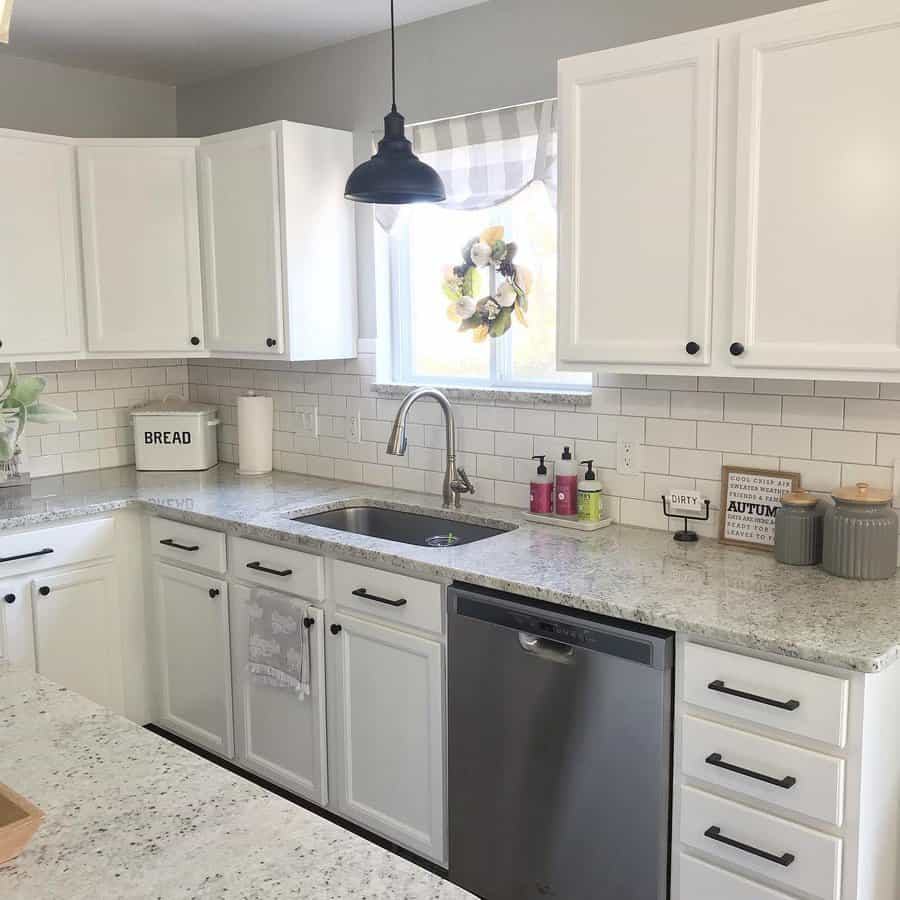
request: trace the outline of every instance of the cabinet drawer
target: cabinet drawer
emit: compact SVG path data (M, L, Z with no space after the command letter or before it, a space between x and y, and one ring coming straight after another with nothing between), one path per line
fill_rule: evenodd
M678 897L682 900L738 900L792 900L786 895L687 855L681 854L679 862L680 868Z
M443 630L442 598L443 594L441 585L394 573L345 562L337 561L333 564L330 592L339 608L360 613L364 615L440 634Z
M224 534L199 527L157 517L153 517L150 521L151 548L154 555L165 560L222 574L226 572L226 540Z
M687 642L684 651L683 697L686 702L745 720L840 747L846 743L849 688L847 680L787 666Z
M102 518L52 528L12 534L0 538L0 578L95 560L114 555L115 551L114 535L115 529L113 518Z
M682 742L682 769L685 774L779 807L839 826L843 819L845 762L840 759L686 715L683 719Z
M229 555L232 576L257 584L318 601L324 597L324 562L322 558L295 550L270 545L241 538L229 538Z
M838 900L840 892L842 840L689 787L683 787L681 798L681 839L684 844L796 890L803 891L822 900Z

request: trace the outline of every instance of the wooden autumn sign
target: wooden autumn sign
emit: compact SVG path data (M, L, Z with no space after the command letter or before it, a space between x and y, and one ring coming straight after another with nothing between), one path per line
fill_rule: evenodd
M796 473L728 466L722 466L722 487L719 536L722 543L769 550L774 546L775 534L775 516L784 495L799 488L800 475Z

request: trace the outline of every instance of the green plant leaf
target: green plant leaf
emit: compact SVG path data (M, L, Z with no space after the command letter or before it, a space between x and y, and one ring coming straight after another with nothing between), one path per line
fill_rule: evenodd
M9 392L8 399L20 403L26 407L36 402L46 387L46 380L39 376L26 376L16 380Z
M481 281L481 277L479 271L474 267L470 267L467 271L463 279L463 289L462 293L467 296L476 297L480 293Z
M495 261L500 262L503 260L506 255L507 244L502 240L497 240L494 244L492 250L492 257Z
M50 424L71 422L76 420L76 413L57 405L45 402L43 403L37 403L27 409L27 416L29 420L41 424Z
M499 337L506 333L511 326L511 309L508 307L501 309L500 313L496 317L491 325L490 332L491 337Z
M465 332L476 328L483 324L483 317L477 312L467 319L463 320L460 324L458 330L460 332Z
M450 301L454 302L460 299L461 295L459 291L454 288L450 283L445 281L442 285L443 291L445 295Z

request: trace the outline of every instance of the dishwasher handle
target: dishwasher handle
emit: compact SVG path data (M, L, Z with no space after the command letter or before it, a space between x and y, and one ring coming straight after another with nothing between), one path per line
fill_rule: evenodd
M559 642L520 631L518 635L518 641L522 650L548 661L566 664L574 661L575 651L574 647Z

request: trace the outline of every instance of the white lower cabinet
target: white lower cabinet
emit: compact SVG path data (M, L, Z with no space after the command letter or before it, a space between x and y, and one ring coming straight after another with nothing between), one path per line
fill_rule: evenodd
M153 598L157 640L158 690L156 724L216 754L230 758L233 754L233 722L227 585L222 580L157 562L154 566L154 587Z
M341 613L331 619L328 638L329 734L332 810L434 861L445 863L445 789L443 755L444 698L442 645L437 641Z
M248 672L250 629L249 608L253 601L253 589L236 583L230 590L230 612L235 732L235 760L241 766L282 787L321 805L327 803L325 707L324 616L321 609L311 606L303 610L303 601L281 595L298 605L298 614L303 617L310 644L310 694L302 699L292 690L268 685Z
M48 575L39 575L31 580L29 593L33 619L34 658L36 671L52 680L118 712L122 712L124 707L122 649L114 565L108 563L78 569L57 571Z
M679 861L680 872L679 877L680 896L686 900L792 900L785 894L763 886L740 876L686 855L682 854Z
M29 669L34 669L34 654L30 588L27 578L20 577L0 581L0 660Z

